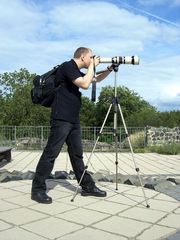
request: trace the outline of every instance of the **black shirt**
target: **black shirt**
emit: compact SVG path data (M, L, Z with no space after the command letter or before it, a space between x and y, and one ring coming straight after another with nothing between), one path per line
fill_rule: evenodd
M81 92L80 92L78 87L73 83L74 80L85 75L85 74L80 71L77 65L73 59L72 60L65 62L59 66L56 76L56 86L61 85L61 87L60 87L55 95L54 101L52 105L52 118L67 121L73 123L79 123L79 113L81 105Z

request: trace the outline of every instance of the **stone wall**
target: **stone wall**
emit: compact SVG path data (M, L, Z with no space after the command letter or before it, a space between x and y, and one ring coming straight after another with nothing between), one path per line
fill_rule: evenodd
M153 145L173 143L180 143L180 127L171 128L163 127L156 128L154 127L149 127L148 125L147 130L147 145Z

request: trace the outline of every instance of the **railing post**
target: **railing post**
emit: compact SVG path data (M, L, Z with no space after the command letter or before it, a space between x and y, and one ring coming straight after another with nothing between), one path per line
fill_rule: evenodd
M43 126L41 126L41 149L43 149Z
M119 138L120 146L120 150L122 150L122 146L123 148L122 143L122 130L121 132L122 127L119 127L119 134L120 134Z
M94 137L94 144L96 140L96 126L93 127Z
M145 134L144 140L144 144L146 148L148 144L148 135L147 137L148 126L145 126L144 129L144 136Z
M15 125L14 127L14 137L15 147L17 147L17 130Z

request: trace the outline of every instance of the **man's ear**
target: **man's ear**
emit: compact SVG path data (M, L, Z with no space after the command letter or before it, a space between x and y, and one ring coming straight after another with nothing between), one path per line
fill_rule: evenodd
M81 59L81 61L84 61L84 56L82 54Z

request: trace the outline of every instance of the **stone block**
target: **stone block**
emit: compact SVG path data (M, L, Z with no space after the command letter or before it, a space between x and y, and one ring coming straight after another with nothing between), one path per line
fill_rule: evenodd
M141 186L141 185L138 175L130 175L129 177L129 181L133 184L131 185L137 186ZM145 181L143 176L140 175L141 181L142 181L142 185L144 185Z
M71 170L70 170L68 175L68 179L72 180L76 180L76 177L73 171Z
M168 188L164 188L162 187L160 188L155 189L160 192L168 195L169 196L170 196L178 201L180 201L180 186L178 185L174 185L176 186L171 186Z
M68 173L65 171L56 171L54 175L54 178L57 179L67 179L68 177Z
M159 181L155 187L155 190L161 192L162 192L166 189L169 189L175 185L175 184L169 181L165 181L167 180L163 181Z
M175 183L176 185L180 185L180 179L174 178L167 178L167 182L168 181Z
M48 179L54 179L53 173L52 175L51 173L48 177Z
M117 182L122 184L128 180L129 175L124 175L120 173L118 173L117 176ZM116 182L116 174L112 174L111 176L112 180L112 182Z
M22 172L20 171L15 170L11 172L12 177L11 180L13 181L18 180L22 180Z
M7 182L11 180L12 176L10 172L6 171L5 171L1 173L0 174L0 182Z
M22 175L21 175L23 180L32 180L34 177L35 173L31 171L27 171L27 172L22 173Z
M93 178L95 182L100 181L109 182L113 182L113 175L112 177L109 173L109 171L99 171L95 173L92 175L92 179Z

